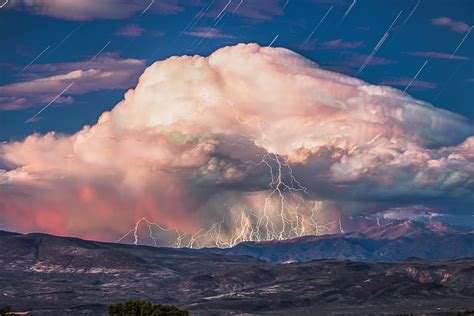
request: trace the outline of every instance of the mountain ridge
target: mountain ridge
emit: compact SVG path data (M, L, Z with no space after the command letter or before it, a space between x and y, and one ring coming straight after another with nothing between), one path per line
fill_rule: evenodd
M196 250L207 253L215 253L250 256L274 263L303 262L321 259L332 259L360 261L402 261L410 257L416 257L427 260L460 258L468 256L474 256L474 233L468 228L435 222L426 223L410 220L396 221L379 226L370 227L362 231L318 236L305 236L284 240L277 240L258 242L249 241L240 243L231 248L204 248Z
M424 260L413 258L398 262L358 262L347 260L328 259L288 264L279 264L264 261L255 257L240 255L207 253L193 249L180 249L98 242L38 233L28 234L0 233L0 305L11 305L15 311L32 311L31 315L108 315L108 305L132 299L148 300L156 303L171 304L190 311L196 315L226 315L230 313L260 314L265 313L285 315L290 313L300 315L353 314L391 312L464 311L473 309L474 287L474 257L452 260Z

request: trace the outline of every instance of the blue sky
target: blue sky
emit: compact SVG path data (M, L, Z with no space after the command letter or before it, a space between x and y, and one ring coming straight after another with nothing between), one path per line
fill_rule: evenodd
M137 78L146 65L173 55L194 54L207 55L220 47L243 42L255 42L263 46L268 45L275 39L273 45L291 49L314 61L325 68L355 76L374 84L386 84L404 90L426 61L426 65L407 91L416 98L474 119L473 60L474 43L473 34L467 34L473 22L474 2L469 0L401 0L397 1L347 0L292 0L242 1L238 0L194 1L83 1L83 6L65 0L56 5L46 1L34 1L28 6L25 1L9 1L0 11L2 47L0 51L0 97L9 99L0 104L0 141L20 139L34 132L45 133L49 131L70 132L76 131L86 124L93 124L104 110L109 110L121 99L126 88L135 86ZM67 86L53 86L48 93L32 92L25 104L11 103L24 97L24 89L29 89L32 80L69 73L82 67L110 67L114 77L120 61L128 61L132 64L117 83L94 82L94 76L87 80L94 88L76 84L37 116L34 116ZM363 70L357 72L394 20L394 24L383 44ZM24 83L22 89L12 89L11 83ZM453 57L451 56L466 35L468 35ZM305 41L314 29L313 35Z

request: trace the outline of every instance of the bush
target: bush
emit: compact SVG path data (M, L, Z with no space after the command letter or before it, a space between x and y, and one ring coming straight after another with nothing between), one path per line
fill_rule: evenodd
M162 304L154 305L150 302L144 301L126 301L128 302L115 304L109 306L109 311L110 315L115 316L186 316L190 314L187 311L181 310L174 306L168 305L160 305Z
M11 312L11 307L9 306L0 306L0 316L4 316L7 312Z

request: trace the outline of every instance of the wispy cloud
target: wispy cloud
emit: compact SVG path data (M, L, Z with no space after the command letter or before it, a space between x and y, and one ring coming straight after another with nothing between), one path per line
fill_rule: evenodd
M330 63L324 66L324 68L329 70L346 74L351 74L362 65L368 56L369 55L364 54L354 53L349 52L351 51L341 52L341 56L340 60L334 60ZM368 67L382 66L396 63L396 61L391 59L375 56L372 60Z
M435 89L438 85L435 83L427 81L419 80L414 80L412 83L412 78L395 78L391 79L385 80L380 84L385 85L399 87L405 87L409 85L410 85L410 88L414 88L416 90L426 90Z
M114 19L120 19L129 17L135 14L143 12L148 8L147 13L161 15L167 15L179 13L184 9L179 5L177 0L162 0L151 3L150 1L134 0L83 0L79 1L63 0L17 0L11 1L5 6L5 9L14 9L27 12L32 14L49 16L61 19L72 20Z
M204 27L199 27L194 30L186 32L183 33L183 34L194 37L208 38L211 39L230 39L235 38L235 36L228 34L226 34L219 30L214 28Z
M451 31L455 32L462 33L469 31L470 27L471 26L462 21L457 21L452 19L448 17L440 17L438 18L432 19L432 24L440 26L448 27Z
M78 95L100 90L122 88L127 88L135 83L139 73L144 69L146 63L142 60L132 59L120 59L118 56L109 54L98 58L88 64L85 62L78 62L51 64L34 65L29 68L29 73L22 77L23 81L1 86L0 87L0 110L16 110L34 107L40 107L54 99L63 88L74 81L74 84L69 90L54 101L55 104L69 104L73 102L72 95Z
M209 15L216 17L223 14L233 14L256 21L271 21L275 16L279 16L283 14L283 8L285 5L286 1L264 0L255 1L243 0L236 0L232 1L226 0L217 0L209 12Z
M341 63L341 65L346 66L344 67L356 68L360 67L364 62L368 56L369 55L363 54L356 54L351 54L350 58ZM379 66L391 64L395 63L395 61L387 58L375 56L376 57L373 57L369 65L367 66Z
M453 55L445 53L440 52L428 51L414 51L412 52L406 52L406 54L414 56L427 58L440 59L445 59L466 60L471 59L467 57L459 55Z
M119 29L116 33L116 35L120 36L129 37L140 37L145 31L146 30L139 26L134 24L129 24L131 25L127 25Z
M346 41L342 39L337 39L328 41L322 43L321 47L325 49L353 49L361 47L364 45L362 41Z

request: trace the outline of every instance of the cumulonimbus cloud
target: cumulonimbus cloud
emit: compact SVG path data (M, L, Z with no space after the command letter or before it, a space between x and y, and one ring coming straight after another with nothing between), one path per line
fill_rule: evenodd
M432 106L390 87L372 85L355 78L322 69L318 65L287 49L261 47L255 44L241 44L220 49L207 57L195 56L172 57L155 63L145 70L134 89L129 90L112 111L103 113L95 125L86 127L72 135L55 134L32 135L23 140L0 145L0 226L17 230L33 230L111 240L126 232L141 218L153 220L170 232L204 237L201 245L234 243L241 240L284 238L315 232L341 216L365 212L376 212L407 204L443 203L443 212L456 212L458 206L474 202L474 125L461 116ZM158 239L161 244L172 244L171 237L165 234Z

